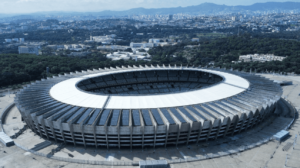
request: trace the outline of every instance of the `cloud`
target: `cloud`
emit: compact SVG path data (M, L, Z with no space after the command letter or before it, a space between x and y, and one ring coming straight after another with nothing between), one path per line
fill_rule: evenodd
M33 2L37 0L19 0L15 3L22 3Z

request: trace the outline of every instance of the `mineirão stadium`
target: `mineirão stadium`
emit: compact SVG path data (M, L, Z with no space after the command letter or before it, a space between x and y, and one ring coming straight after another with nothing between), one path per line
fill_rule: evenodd
M148 146L152 147L196 143L203 141L213 140L238 133L246 130L262 122L275 111L276 105L282 94L280 86L265 78L247 73L227 70L176 66L141 66L108 68L96 70L90 70L62 75L38 81L27 86L16 95L15 102L28 126L36 133L42 137L55 141L79 145L101 147L144 147Z

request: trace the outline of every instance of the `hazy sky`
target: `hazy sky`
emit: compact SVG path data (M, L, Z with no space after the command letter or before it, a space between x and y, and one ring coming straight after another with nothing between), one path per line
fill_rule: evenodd
M198 5L205 2L209 2L218 4L233 5L250 5L254 3L265 2L284 2L287 0L209 0L211 1L205 0L0 0L0 13L28 13L44 11L78 11L82 12L91 11L116 10L124 10L138 7L151 8L172 7ZM289 0L295 2L300 2L300 0Z

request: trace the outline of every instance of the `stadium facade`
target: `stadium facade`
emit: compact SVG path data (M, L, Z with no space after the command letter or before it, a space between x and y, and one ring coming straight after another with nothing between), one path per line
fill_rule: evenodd
M15 102L24 120L31 129L39 135L50 140L78 145L104 147L150 147L195 143L202 141L213 140L238 133L246 130L260 123L275 111L276 104L282 95L282 91L279 85L265 78L247 73L230 70L175 66L152 66L145 66L121 67L90 70L61 75L39 81L26 86L16 95Z

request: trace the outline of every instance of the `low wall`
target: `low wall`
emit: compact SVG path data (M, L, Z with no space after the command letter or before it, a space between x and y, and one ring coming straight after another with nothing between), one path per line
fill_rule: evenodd
M15 144L15 145L24 150L32 153L33 154L40 156L45 157L56 160L61 161L73 163L83 164L98 165L115 166L138 166L139 164L140 163L136 161L130 162L120 162L106 161L88 160L75 159L59 157L47 154L46 154L31 150L18 144Z
M7 114L15 105L14 101L13 103L9 104L2 112L0 118L0 124L1 128L3 131L4 132L5 132L3 128L3 125L2 125L5 120Z
M290 129L290 128L294 123L296 120L298 113L295 107L293 107L291 102L289 100L282 98L282 100L288 107L290 111L290 115L294 118L293 119L291 122L285 129L286 130Z

